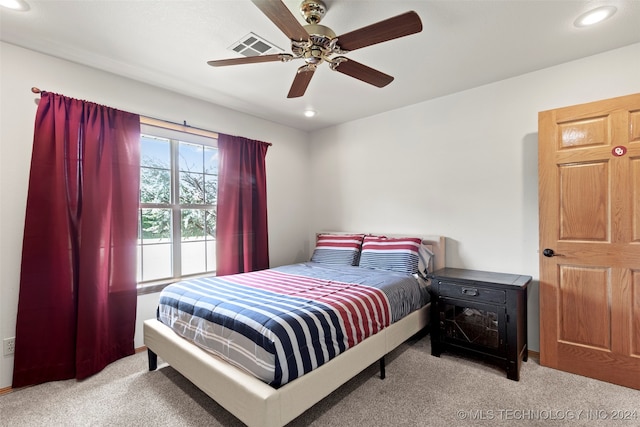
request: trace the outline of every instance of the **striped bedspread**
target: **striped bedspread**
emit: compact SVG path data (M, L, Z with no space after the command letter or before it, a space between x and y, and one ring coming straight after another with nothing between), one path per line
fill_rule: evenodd
M274 387L280 386L314 369L426 303L429 295L414 277L406 274L342 266L332 266L310 262L249 273L188 280L167 286L161 293L158 312L159 320L172 328L175 332L204 349L249 372Z

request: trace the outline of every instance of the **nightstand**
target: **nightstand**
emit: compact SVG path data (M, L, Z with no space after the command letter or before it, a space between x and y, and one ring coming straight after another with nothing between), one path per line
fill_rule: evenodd
M504 368L509 379L518 381L521 363L527 360L527 287L533 277L528 276L452 268L443 268L431 274L431 336L432 356L439 356L444 350L458 351L469 355L481 357Z

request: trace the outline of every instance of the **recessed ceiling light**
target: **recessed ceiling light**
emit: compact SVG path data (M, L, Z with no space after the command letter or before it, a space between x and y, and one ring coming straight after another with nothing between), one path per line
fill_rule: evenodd
M31 8L25 0L0 0L0 6L14 10L19 11L27 11Z
M578 17L574 22L575 27L584 27L593 25L602 21L610 17L617 11L616 7L612 6L602 6L587 12Z
M311 118L309 117L314 117L316 114L317 113L313 110L307 109L309 110L305 110L304 113L305 116Z

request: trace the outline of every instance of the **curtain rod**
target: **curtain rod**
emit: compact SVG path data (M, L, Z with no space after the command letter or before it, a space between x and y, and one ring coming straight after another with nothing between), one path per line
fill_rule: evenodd
M184 132L197 134L203 136L218 139L218 133L205 129L189 126L185 120L182 124L141 115L140 115L140 123L152 126L161 127ZM43 91L37 87L32 87L31 91L36 94L41 94Z
M218 133L205 129L195 127L188 125L186 121L181 124L151 117L140 115L141 124L146 124L152 126L162 127L183 132L197 134L203 136L218 139ZM42 90L36 87L32 87L31 90L34 94L39 94L43 92ZM269 146L272 146L272 143L265 143Z

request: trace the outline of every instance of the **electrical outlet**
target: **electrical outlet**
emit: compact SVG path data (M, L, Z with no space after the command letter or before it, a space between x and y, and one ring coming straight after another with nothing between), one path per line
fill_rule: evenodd
M5 356L12 355L15 353L15 337L10 337L12 338L7 338L3 340L3 353Z

